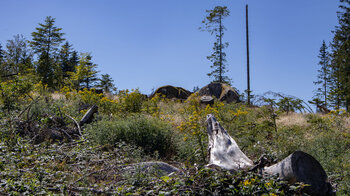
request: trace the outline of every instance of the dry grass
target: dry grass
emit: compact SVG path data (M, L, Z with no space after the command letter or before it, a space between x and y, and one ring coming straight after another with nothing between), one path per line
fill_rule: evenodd
M56 100L65 99L65 95L61 93L52 93L51 96L53 100Z
M304 127L308 126L308 121L307 123L306 115L305 114L295 113L289 113L291 114L281 116L276 120L277 126L299 126Z

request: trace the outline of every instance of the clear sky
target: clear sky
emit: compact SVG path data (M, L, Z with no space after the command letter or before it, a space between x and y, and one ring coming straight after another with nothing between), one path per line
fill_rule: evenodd
M72 45L74 49L80 52L91 52L101 74L110 73L118 90L139 88L142 93L149 94L151 90L163 85L171 85L183 87L191 91L194 86L203 87L212 80L205 74L210 73L210 62L205 57L210 55L214 37L207 32L200 32L198 28L206 14L205 10L212 9L218 5L226 5L232 14L223 21L227 29L224 38L230 45L226 51L229 71L226 75L233 79L233 85L242 93L246 88L246 56L245 33L245 4L249 5L250 52L251 74L251 88L254 94L261 94L269 90L299 97L305 100L311 100L316 87L312 82L316 80L319 49L323 41L330 42L333 36L332 31L337 24L338 0L295 0L291 1L275 0L29 0L0 0L0 43L3 45L16 34L23 34L27 39L31 39L31 34L39 24L44 22L46 16L56 17L56 26L63 28L64 36Z

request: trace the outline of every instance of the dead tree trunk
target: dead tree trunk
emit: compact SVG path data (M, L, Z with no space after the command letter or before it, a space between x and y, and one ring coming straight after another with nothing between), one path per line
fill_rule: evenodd
M304 191L312 195L325 195L329 192L331 187L329 186L327 174L326 173L318 161L310 155L301 151L296 151L280 162L268 167L265 167L263 170L264 174L277 175L284 180L288 181L289 183L302 182L312 186L307 186Z
M207 128L209 139L208 153L209 157L209 166L215 165L228 170L233 170L248 169L253 167L253 163L240 149L235 141L220 124L216 120L213 115L208 115L207 120Z
M306 153L300 151L296 151L280 162L268 167L263 167L262 172L266 175L278 175L280 179L288 181L290 183L301 182L310 185L303 190L307 193L313 195L327 195L331 193L332 189L328 181L328 178L324 170L318 161ZM208 167L218 166L225 169L232 170L251 169L255 167L253 163L240 149L235 141L217 121L213 115L209 114L207 117L207 130L209 138L208 155L209 153L209 162Z
M82 125L92 122L93 117L93 113L94 114L98 112L98 106L94 105L85 113L85 114L82 118L79 123L80 126L84 126Z

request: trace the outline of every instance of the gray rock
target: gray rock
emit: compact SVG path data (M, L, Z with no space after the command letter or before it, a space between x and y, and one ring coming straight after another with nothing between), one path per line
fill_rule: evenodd
M214 82L204 87L199 90L199 95L202 96L212 96L216 97L219 101L226 101L227 103L236 102L240 102L239 96L240 95L236 92L237 91L227 84L223 83L218 83Z
M214 98L210 96L203 96L200 98L200 102L204 104L206 104L213 105L214 103Z
M152 98L153 97L157 94L159 94L165 96L166 98L173 99L173 98L178 99L186 100L191 94L191 92L185 89L180 87L176 87L169 85L165 86L163 86L158 88L150 97Z

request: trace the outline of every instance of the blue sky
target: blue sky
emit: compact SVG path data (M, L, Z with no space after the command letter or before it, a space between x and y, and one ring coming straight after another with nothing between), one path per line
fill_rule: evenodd
M200 32L198 28L206 14L205 10L212 9L218 5L226 5L232 14L223 21L227 29L224 38L230 45L226 51L229 71L227 75L233 80L233 85L242 93L246 88L246 57L245 34L245 5L249 4L249 14L251 69L251 88L254 94L261 94L267 91L273 91L296 96L305 100L311 100L316 87L312 82L316 80L319 49L323 41L330 42L333 36L332 31L337 24L338 0L296 0L292 1L268 0L112 0L0 0L0 43L3 45L16 34L23 34L27 39L31 39L31 33L38 27L38 23L43 23L46 16L56 17L56 26L63 28L64 36L78 52L91 52L101 74L110 73L118 90L138 88L145 94L149 94L151 90L163 85L171 85L183 87L191 91L194 86L203 87L212 80L205 74L210 73L210 62L205 57L210 55L214 37L207 32Z

